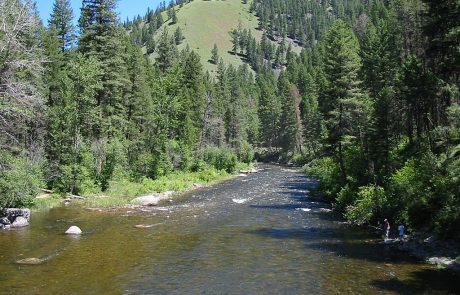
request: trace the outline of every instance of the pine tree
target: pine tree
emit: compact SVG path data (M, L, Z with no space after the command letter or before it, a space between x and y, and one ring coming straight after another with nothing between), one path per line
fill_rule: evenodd
M343 182L347 179L347 173L345 165L344 154L346 146L356 137L363 142L366 131L363 126L353 119L357 118L366 119L366 115L361 113L365 112L366 107L360 87L360 81L358 77L358 73L361 66L361 60L359 56L359 45L355 36L349 27L341 20L337 20L326 34L324 42L325 46L325 73L328 89L324 98L324 102L322 107L322 111L325 116L329 131L329 141L332 151L337 157Z
M73 11L70 4L70 0L56 0L54 3L52 13L49 22L49 26L54 28L56 30L60 40L61 46L61 51L63 52L74 44L76 38L75 33L75 29L73 23Z
M174 36L175 40L175 44L178 45L183 41L184 37L182 33L182 31L180 27L176 27L178 28L175 31Z
M260 121L260 142L266 147L276 147L278 143L279 129L278 130L281 111L281 102L276 93L275 79L272 73L267 71L265 74L260 74L257 78L257 83L260 93L260 97L258 109L258 114Z
M217 65L218 61L219 61L218 48L216 44L214 44L214 46L211 52L211 62L216 65Z
M49 111L48 142L46 148L49 165L52 170L48 179L50 186L61 192L82 193L85 189L86 178L93 167L84 167L84 154L87 150L93 129L97 122L96 101L97 91L101 88L100 78L102 73L98 62L92 58L87 59L79 55L75 60L70 61L66 74L60 78L60 92L59 99L51 106ZM94 174L92 179L94 183Z
M167 28L165 28L162 33L158 41L157 48L158 56L156 60L156 63L160 70L164 72L168 69L172 67L176 60L178 55L177 49L174 38L169 36Z
M279 125L278 129L280 130L279 144L285 154L301 150L302 136L301 137L302 129L300 122L300 111L299 107L300 103L300 96L295 86L289 82L286 72L282 70L278 82L277 93L281 100L281 111Z

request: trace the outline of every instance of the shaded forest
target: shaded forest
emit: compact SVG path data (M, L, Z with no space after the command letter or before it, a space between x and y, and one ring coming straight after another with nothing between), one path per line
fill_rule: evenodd
M213 61L219 65L215 77L203 71L201 58L191 49L177 50L178 36L162 30L156 42L152 36L163 24L162 12L167 11L170 19L175 18L174 5L193 5L186 1L173 2L123 24L116 18L116 0L83 0L77 29L73 25L73 13L67 0L56 0L52 14L45 27L37 17L33 3L28 0L5 0L0 2L0 127L0 207L30 205L39 189L46 187L60 193L90 194L108 190L113 181L121 179L137 182L167 175L174 171L198 171L210 166L232 172L238 161L251 162L254 157L305 164L307 173L321 179L316 194L329 201L349 220L358 224L373 223L384 217L406 224L410 230L427 227L443 235L458 236L460 224L460 143L459 52L460 4L454 0L339 1L255 0L250 3L251 10L259 19L259 29L263 31L262 40L257 40L243 27L230 31L234 54L239 54L247 63L237 68L218 59L217 47ZM292 51L292 42L303 47L300 55Z

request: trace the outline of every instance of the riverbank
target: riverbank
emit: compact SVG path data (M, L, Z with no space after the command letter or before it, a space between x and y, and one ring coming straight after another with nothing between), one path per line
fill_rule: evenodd
M177 171L165 176L160 177L154 180L152 179L144 178L138 182L134 182L127 179L123 179L116 181L112 181L108 190L102 193L79 197L54 195L49 193L39 195L34 201L33 211L37 211L46 210L58 206L78 206L87 209L111 209L131 207L136 207L146 205L156 205L156 203L176 198L186 192L214 185L239 176L241 171L247 171L253 168L255 165L239 164L236 170L238 172L228 173L223 170L219 170L212 168L207 168L201 171L195 172L189 172ZM157 200L158 202L149 204L139 201L139 197L144 197Z
M438 239L433 233L425 232L416 232L405 236L402 240L398 239L393 239L386 242L396 250L404 252L411 256L434 265L441 269L445 269L460 274L460 243L453 241Z

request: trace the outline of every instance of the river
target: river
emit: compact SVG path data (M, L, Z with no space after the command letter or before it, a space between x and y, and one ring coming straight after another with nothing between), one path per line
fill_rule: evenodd
M460 294L458 279L429 265L418 262L379 243L374 234L359 228L348 226L330 211L328 205L309 200L308 192L316 183L295 169L277 166L264 166L264 170L259 173L237 178L215 186L191 192L162 207L120 210L112 212L91 211L69 206L33 213L30 227L19 230L0 231L0 294ZM79 237L63 235L70 225L78 225L85 233ZM46 260L41 264L33 265L16 264L18 260L32 257ZM134 228L139 224L148 224L149 228Z

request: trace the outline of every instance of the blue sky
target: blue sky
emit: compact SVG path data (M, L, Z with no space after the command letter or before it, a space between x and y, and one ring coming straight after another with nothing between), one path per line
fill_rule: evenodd
M128 17L131 19L139 14L142 16L147 12L147 8L149 7L154 10L164 0L118 0L117 12L119 13L119 17L123 22ZM52 9L55 0L36 0L37 6L38 11L42 20L45 25L47 25ZM82 0L70 0L73 9L74 15L74 23L76 24L79 16ZM169 0L165 2L168 4Z

